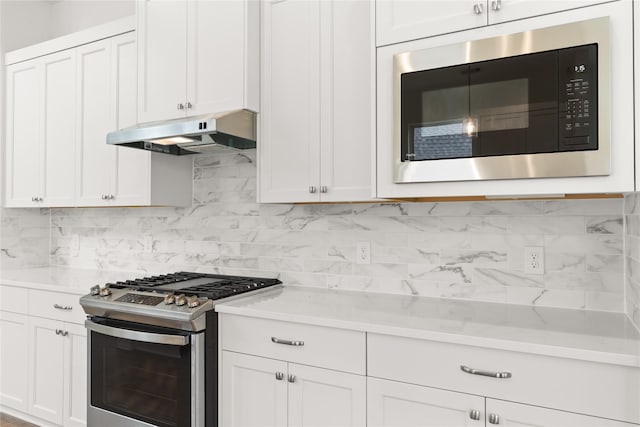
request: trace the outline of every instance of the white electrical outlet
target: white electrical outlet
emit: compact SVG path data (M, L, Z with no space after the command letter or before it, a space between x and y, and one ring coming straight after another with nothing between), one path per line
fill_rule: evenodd
M79 240L79 235L74 233L71 237L70 246L70 252L71 256L78 256L79 252L80 243Z
M529 246L524 248L524 273L529 274L544 274L544 247Z
M143 240L144 252L152 252L153 243L153 239L151 235L144 235Z
M356 245L356 264L371 264L371 251L369 242L358 242Z

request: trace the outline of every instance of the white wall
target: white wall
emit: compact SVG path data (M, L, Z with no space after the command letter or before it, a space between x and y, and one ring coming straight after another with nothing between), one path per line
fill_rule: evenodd
M127 16L135 14L135 0L111 0L107 1L89 0L64 0L52 3L51 8L51 37L57 37L98 25Z
M10 51L41 42L50 38L51 30L51 3L46 1L25 1L1 0L0 5L2 9L2 18L0 22L0 26L2 43L2 53Z

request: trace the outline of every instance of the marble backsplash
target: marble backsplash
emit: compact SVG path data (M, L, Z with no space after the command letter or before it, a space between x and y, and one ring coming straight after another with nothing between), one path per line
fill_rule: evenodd
M236 154L195 157L194 204L185 208L107 208L50 209L51 239L50 261L53 265L160 273L178 270L193 270L228 274L278 276L288 285L324 287L535 305L624 312L625 308L623 199L416 203L294 204L256 204L255 149ZM545 251L545 275L530 275L523 272L523 251L525 246L542 246ZM372 263L364 266L355 262L356 242L371 242ZM72 248L73 235L79 235L79 248ZM625 288L633 286L630 278Z
M626 265L625 288L626 312L636 327L640 330L640 193L634 193L625 196L625 247Z
M0 209L0 271L5 268L9 269L16 268L45 266L49 264L50 246L50 209Z

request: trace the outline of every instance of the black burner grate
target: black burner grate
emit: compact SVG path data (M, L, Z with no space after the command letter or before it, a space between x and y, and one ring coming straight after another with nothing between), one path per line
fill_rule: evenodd
M144 291L153 291L163 293L181 293L188 296L193 295L200 297L205 297L215 300L279 284L282 283L279 279L221 275L186 272L175 273L153 276L106 284L110 287L118 289L126 288Z

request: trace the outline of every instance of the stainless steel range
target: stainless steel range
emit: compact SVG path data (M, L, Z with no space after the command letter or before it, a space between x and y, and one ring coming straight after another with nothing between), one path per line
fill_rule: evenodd
M254 293L282 283L277 279L180 272L91 287L91 293L80 298L80 303L89 316L85 324L90 333L88 339L89 376L87 417L89 426L129 427L148 426L171 427L212 427L217 425L218 355L218 338L217 315L213 309L215 303L229 300L250 292Z

